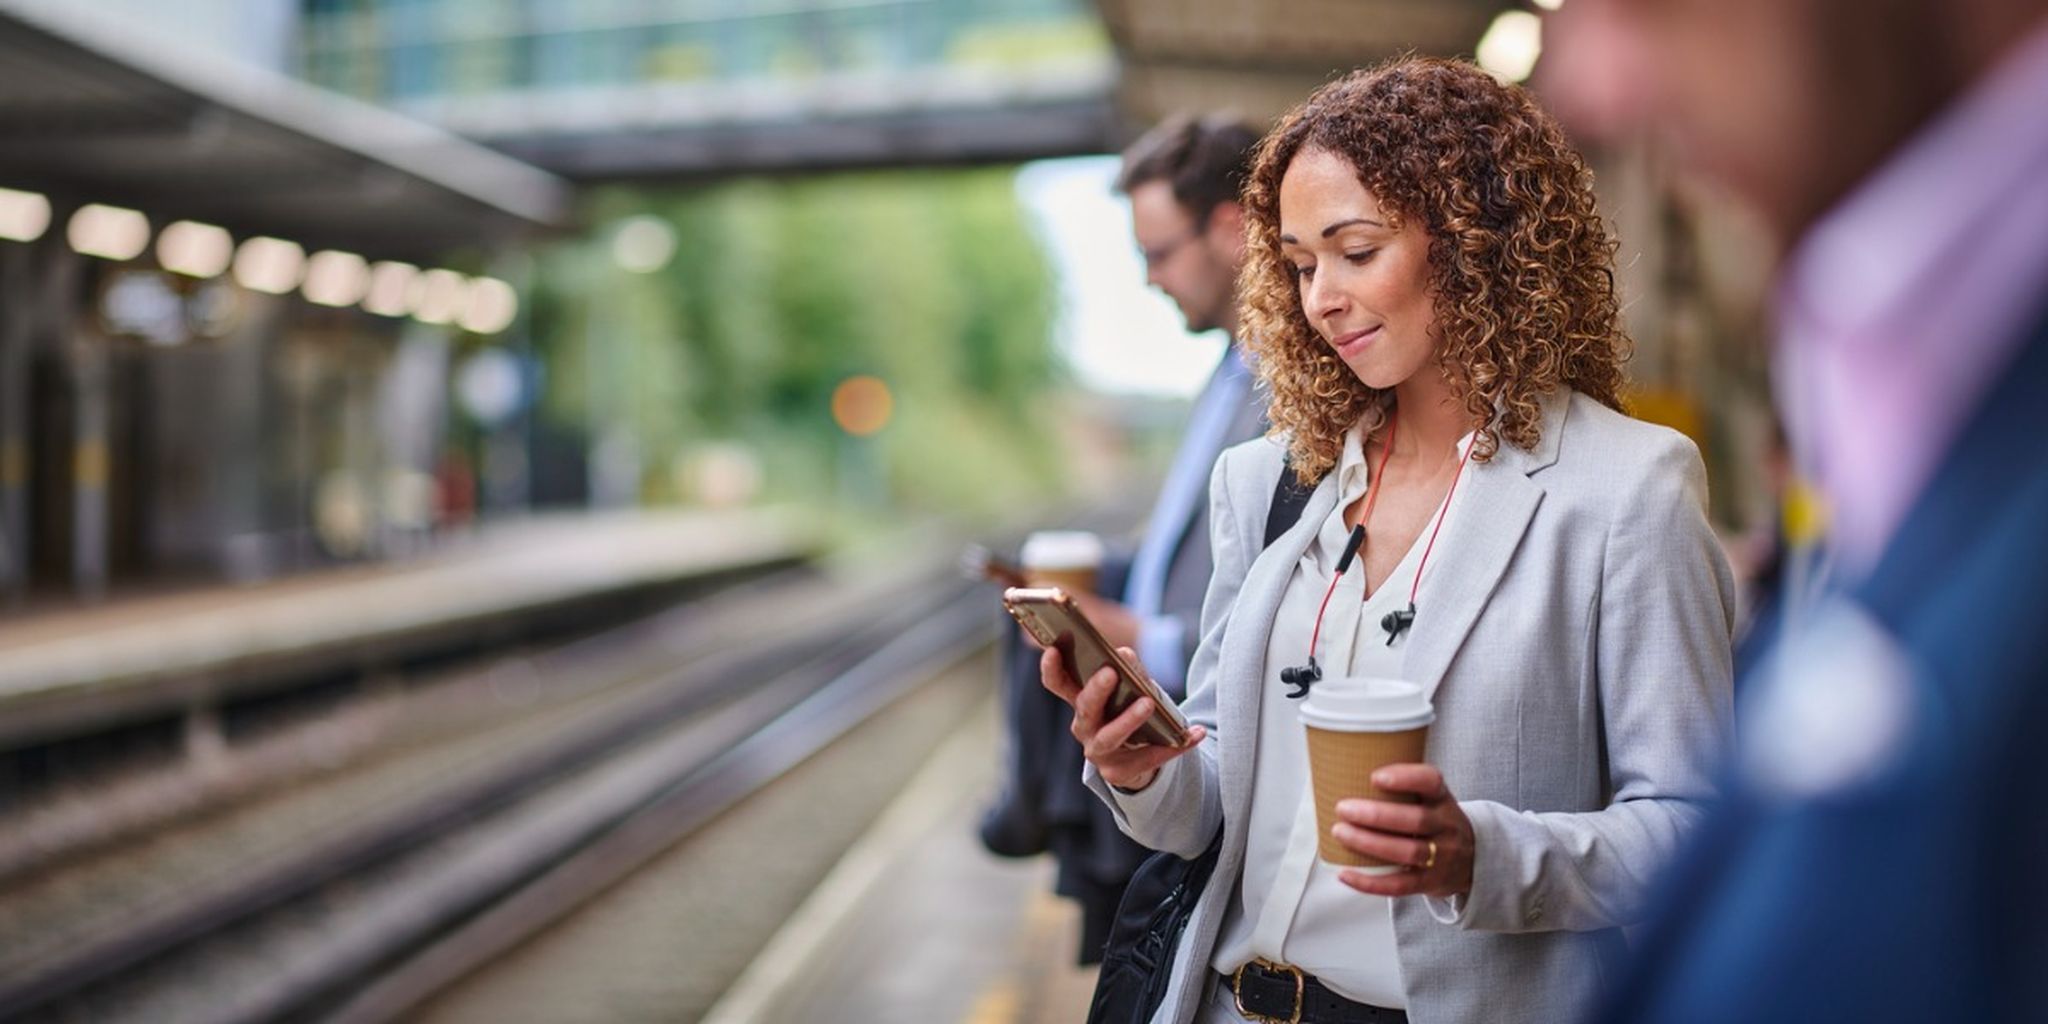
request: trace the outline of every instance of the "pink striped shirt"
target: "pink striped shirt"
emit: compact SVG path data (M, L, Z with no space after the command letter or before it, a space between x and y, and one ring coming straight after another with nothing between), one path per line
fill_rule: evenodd
M1869 570L2002 368L2012 360L2034 322L2048 311L2048 23L2018 44L1975 88L1936 117L1807 234L1789 260L1779 293L1780 341L1774 354L1777 398L1795 452L1827 497L1837 564L1854 578Z

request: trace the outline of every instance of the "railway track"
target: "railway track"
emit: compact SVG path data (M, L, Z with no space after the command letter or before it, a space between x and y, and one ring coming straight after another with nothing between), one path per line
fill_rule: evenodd
M644 664L607 666L605 636L533 659L536 671L637 674L630 685L578 682L590 695L544 723L527 725L480 770L423 775L367 812L342 823L308 826L302 842L180 891L120 907L120 886L76 886L74 918L101 924L0 956L0 1019L254 1021L391 1019L608 888L950 664L987 644L998 623L984 601L966 600L973 589L939 570L907 575L893 584L804 603L766 586L703 625L680 666L648 674ZM664 635L644 624L630 628L642 647Z

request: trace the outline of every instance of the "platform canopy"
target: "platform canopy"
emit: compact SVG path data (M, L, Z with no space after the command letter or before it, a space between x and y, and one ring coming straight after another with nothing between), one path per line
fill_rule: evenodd
M343 248L373 258L432 260L456 250L486 248L567 226L571 197L569 186L548 173L429 125L315 88L274 72L207 57L145 33L75 0L0 0L0 186L43 192L60 204L105 203L141 209L156 221L187 218L219 225L238 235L276 235L315 248Z
M1175 111L1231 110L1263 126L1334 75L1405 52L1445 56L1470 55L1496 14L1524 6L1503 0L1288 0L1283 4L1240 0L1096 0L1124 70L1117 103L1122 114L1141 126Z

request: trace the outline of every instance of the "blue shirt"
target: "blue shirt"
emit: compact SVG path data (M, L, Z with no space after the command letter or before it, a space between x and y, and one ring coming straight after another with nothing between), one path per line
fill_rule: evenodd
M1185 641L1188 624L1162 610L1167 575L1182 538L1200 503L1207 499L1210 474L1228 439L1230 428L1251 393L1252 376L1233 343L1195 402L1189 422L1129 572L1123 601L1139 619L1138 655L1153 679L1177 697L1184 694L1187 669Z

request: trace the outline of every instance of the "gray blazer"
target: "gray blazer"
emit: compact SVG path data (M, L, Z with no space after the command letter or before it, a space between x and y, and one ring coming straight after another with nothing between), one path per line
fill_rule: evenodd
M1730 571L1705 519L1705 470L1692 443L1673 431L1626 418L1575 392L1548 398L1540 445L1530 452L1503 443L1493 461L1468 466L1462 514L1449 517L1435 556L1443 561L1409 639L1406 674L1432 691L1438 715L1426 748L1473 823L1477 839L1473 884L1453 924L1441 923L1420 897L1396 899L1393 917L1411 1019L1423 1024L1481 1021L1567 1022L1588 1012L1625 946L1619 926L1636 920L1649 882L1714 797L1710 775L1730 722L1733 589ZM1215 565L1185 711L1211 735L1137 797L1115 797L1090 766L1084 776L1130 835L1150 847L1194 857L1224 828L1218 868L1187 929L1159 1021L1189 1022L1214 976L1209 957L1242 870L1261 686L1280 684L1266 657L1271 624L1292 570L1337 499L1329 478L1314 491L1297 525L1262 552L1263 525L1284 454L1277 442L1263 438L1226 451L1211 480L1211 528Z

